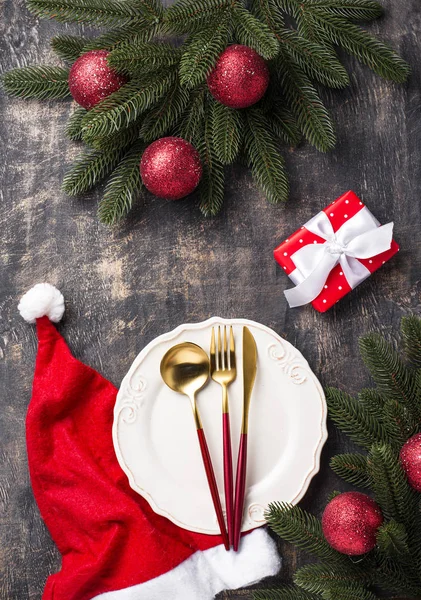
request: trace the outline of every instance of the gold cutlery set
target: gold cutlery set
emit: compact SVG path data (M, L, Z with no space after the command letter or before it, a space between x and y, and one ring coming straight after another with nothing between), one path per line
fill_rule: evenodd
M231 546L238 551L244 505L247 459L247 443L249 407L257 368L257 347L253 336L248 327L243 326L243 410L240 441L237 463L235 493L235 503L234 498L233 471L229 411L228 387L236 379L237 373L235 342L232 325L227 334L227 327L212 327L210 346L210 359L205 351L199 346L190 342L178 344L169 349L161 360L160 371L165 384L173 390L189 397L191 404L204 466L213 503L224 546L228 551ZM195 396L208 382L209 376L222 387L222 420L223 442L224 483L227 528L225 522L211 459Z

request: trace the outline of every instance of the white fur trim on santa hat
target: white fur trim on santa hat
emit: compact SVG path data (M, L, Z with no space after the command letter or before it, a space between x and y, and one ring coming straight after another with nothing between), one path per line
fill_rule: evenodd
M57 288L48 283L39 283L32 288L21 298L18 309L22 317L29 323L35 323L36 319L46 316L53 322L59 322L63 315L65 309L63 296Z
M264 577L276 575L280 569L281 561L277 551L276 545L265 529L260 528L255 530L242 539L239 552L227 552L224 547L220 545L202 552L197 552L172 570L142 584L136 585L122 590L109 592L95 596L93 600L212 600L216 594L225 589L234 589L255 583Z

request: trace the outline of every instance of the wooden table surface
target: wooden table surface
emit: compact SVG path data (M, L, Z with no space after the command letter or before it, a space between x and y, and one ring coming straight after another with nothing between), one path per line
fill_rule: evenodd
M421 246L420 242L421 122L421 5L418 0L383 1L387 14L370 28L392 44L411 64L413 72L407 85L399 86L386 82L346 57L353 85L344 91L329 91L322 93L337 123L337 149L324 156L307 145L285 152L291 180L291 199L285 207L270 207L244 168L229 169L225 208L217 218L206 220L199 214L194 198L172 203L150 197L137 205L123 225L110 230L99 224L95 214L100 190L78 199L65 197L59 186L67 167L80 149L64 137L64 126L73 107L70 102L23 101L1 96L0 151L1 202L0 369L0 598L6 600L39 600L47 576L59 568L60 558L38 513L28 478L24 425L31 384L36 347L35 329L21 320L16 308L20 296L35 283L46 280L58 286L67 301L66 317L60 329L76 356L119 385L135 356L152 338L184 322L203 320L213 315L254 319L274 329L301 350L324 385L334 385L354 393L371 383L357 351L358 337L375 328L396 338L401 315L420 312ZM288 280L272 259L273 248L324 206L349 188L355 191L382 222L393 220L401 252L386 266L323 316L309 307L290 311L282 294ZM2 69L44 62L57 62L49 47L49 39L58 32L86 32L82 26L66 26L38 20L28 13L22 0L1 1L0 42ZM330 436L323 452L321 472L314 479L302 505L320 515L330 491L346 487L328 469L329 456L349 448L349 443L330 425ZM280 580L286 580L306 558L286 545L279 545L284 561ZM248 591L222 593L223 598L250 598Z

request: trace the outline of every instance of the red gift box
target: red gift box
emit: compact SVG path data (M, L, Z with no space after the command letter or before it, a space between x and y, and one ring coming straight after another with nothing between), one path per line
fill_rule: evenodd
M297 287L285 292L290 306L297 306L311 302L314 308L320 312L326 311L398 252L399 246L392 238L393 223L382 226L353 191L348 191L315 216L275 249L274 254L276 260Z

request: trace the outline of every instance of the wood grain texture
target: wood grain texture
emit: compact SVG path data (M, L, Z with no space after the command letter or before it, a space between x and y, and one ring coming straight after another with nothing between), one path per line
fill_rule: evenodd
M126 222L111 231L97 223L96 211L100 190L77 200L58 191L64 172L80 149L64 138L64 126L73 107L70 102L45 103L15 100L1 95L0 154L1 199L0 374L0 598L6 600L40 600L46 577L60 566L58 555L41 520L30 489L26 459L24 425L36 348L35 330L22 321L16 310L19 297L36 282L45 280L59 286L67 301L66 319L60 327L76 356L101 372L118 385L138 352L153 338L183 322L203 320L213 315L252 318L273 328L301 350L323 383L354 392L371 383L358 355L357 337L375 329L395 337L401 316L413 312L420 314L421 267L420 216L421 150L421 99L420 94L421 6L418 0L383 0L387 15L370 28L392 43L412 65L413 73L407 85L398 86L385 82L347 57L352 84L348 90L322 93L337 122L338 143L335 150L323 156L307 145L285 152L291 179L291 198L286 207L271 207L254 185L248 173L239 167L229 171L225 208L219 217L207 220L201 217L193 198L173 203L150 197L137 205ZM282 291L289 283L272 258L273 247L328 203L350 188L358 193L382 222L394 219L396 238L401 245L400 254L329 312L321 316L310 307L288 310ZM43 61L57 63L49 48L49 39L57 32L84 32L82 27L37 20L27 12L23 0L1 1L0 45L2 70ZM330 490L346 488L328 469L329 456L352 447L331 425L329 440L324 450L321 473L315 477L302 505L320 515ZM307 557L280 543L284 566L278 580L286 580ZM221 598L249 600L250 592L222 592Z

